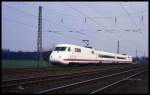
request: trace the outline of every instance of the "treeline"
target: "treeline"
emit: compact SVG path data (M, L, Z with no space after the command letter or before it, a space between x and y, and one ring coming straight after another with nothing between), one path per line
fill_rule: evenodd
M133 57L133 62L140 63L146 64L145 63L147 64L148 62L148 57L141 56L143 57Z
M3 49L2 52L2 60L37 60L37 52L24 52L20 51L14 52L16 51L11 51L8 49ZM133 61L133 62L142 63L148 63L148 57L146 57L142 56L144 57L139 57L135 58L134 56ZM42 51L42 56L43 60L48 61L49 59L49 55L50 55L52 51L44 51L43 53Z
M2 50L2 60L37 60L37 52L25 52L19 51L15 52L17 51ZM51 53L51 51L45 51L43 52L42 53L42 58L46 61L48 61L49 57L49 56Z

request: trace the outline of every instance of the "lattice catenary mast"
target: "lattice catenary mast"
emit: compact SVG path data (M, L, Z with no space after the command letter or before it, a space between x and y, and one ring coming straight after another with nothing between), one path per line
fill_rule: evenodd
M39 10L38 23L38 33L37 46L37 52L38 56L37 54L38 58L38 62L37 67L39 67L39 62L42 58L41 54L42 50L42 8L43 7L39 6Z

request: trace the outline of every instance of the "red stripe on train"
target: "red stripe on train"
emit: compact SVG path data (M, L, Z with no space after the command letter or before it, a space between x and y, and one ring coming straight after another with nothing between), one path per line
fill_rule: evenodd
M66 61L99 61L101 60L89 59L63 59Z
M89 59L63 59L66 61L111 61L111 62L115 60L101 60ZM120 62L124 62L122 61L117 61ZM127 61L125 62L129 62L131 61Z

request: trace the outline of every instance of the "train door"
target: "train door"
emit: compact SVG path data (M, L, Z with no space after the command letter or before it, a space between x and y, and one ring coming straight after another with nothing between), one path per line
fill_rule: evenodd
M74 48L69 47L71 48L70 59L76 59L76 57L75 53Z

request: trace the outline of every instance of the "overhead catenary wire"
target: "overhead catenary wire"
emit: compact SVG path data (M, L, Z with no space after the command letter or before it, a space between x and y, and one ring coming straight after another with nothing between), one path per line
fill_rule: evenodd
M50 20L48 21L48 19L43 19L45 22L51 23ZM65 26L63 24L61 25L62 27ZM32 15L32 17L36 17ZM86 23L87 23L87 19L86 19ZM67 27L68 29L69 27ZM79 33L80 31L78 32ZM96 21L96 22L98 22ZM25 12L26 13L26 12ZM36 16L37 17L37 16ZM114 17L113 17L114 18ZM14 21L15 22L15 21ZM18 23L19 24L19 23ZM32 26L31 26L32 27ZM66 27L65 27L66 28Z
M136 45L134 46L138 46L136 44L138 43L134 42L132 43ZM121 29L120 30L122 29L118 26L117 28ZM92 7L88 7L90 6L87 7L92 9ZM107 19L108 20L112 22L113 23L111 20ZM129 42L132 41L131 39ZM115 27L117 25L116 23ZM127 40L129 40L128 38ZM95 10L94 9L94 11L95 11ZM97 13L97 12L96 11L96 13ZM143 16L142 15L142 17L143 17ZM142 25L141 26L142 28ZM144 36L143 35L143 37L144 37ZM144 40L145 40L145 39L144 38Z
M23 11L19 9L13 8L14 7L6 6L9 8L13 10L24 14L25 15L32 17L33 19L37 19L37 16L34 15ZM58 24L56 23L51 21L51 20L44 18L42 18L43 22L46 22L52 24L50 23L56 24L63 27L63 28L67 28L68 30L72 30L72 28L70 27L65 26L62 24ZM18 21L13 21L13 24L14 23L18 23L19 24L20 23L27 26L30 26L30 28L34 28L34 26L28 24ZM87 35L84 33L83 33L78 30L74 31L75 34L80 34L78 35L86 36L84 35L89 36ZM59 34L63 35L62 34L61 32L60 34L60 30L59 33L57 32L58 33L54 32L52 33L54 33L58 35L58 34L61 35ZM48 34L48 31L41 31L46 33L47 32ZM60 37L62 40L62 38L65 39L64 37ZM8 21L11 21L12 23L11 19ZM70 31L66 31L64 32L68 32ZM81 40L80 38L79 40ZM36 28L37 30L37 27Z
M85 18L87 18L100 19L114 19L114 17L124 19L122 18L128 18L128 16L123 15L119 16L115 15L113 18L113 16L89 16ZM137 18L139 17L139 14L144 13L147 11L146 10L142 10L144 11L137 12L138 14L134 13L130 13L131 15L135 15L136 14L136 16L132 16L132 17ZM142 14L144 15L146 14Z
M33 14L28 13L21 10L19 9L17 9L9 6L5 6L11 9L13 9L13 10L23 13L23 14L27 15L33 18L36 19L37 16L34 15ZM56 24L62 27L67 29L72 30L72 28L71 27L66 26L62 24L58 24L48 19L45 18L42 18L42 20L51 24L51 23L54 23L51 25ZM63 22L63 19L61 19L61 22ZM78 32L75 32L81 34L81 33ZM83 35L83 34L82 35Z
M6 6L9 8L22 13L29 16L34 18L35 20L37 16L23 11L19 9L14 8L9 6ZM56 23L52 21L48 19L44 18L41 19L43 20L50 23L57 24ZM60 24L58 24L57 25L67 28L71 28Z
M28 27L33 29L37 29L37 26L32 26L34 25L29 24L19 21L13 20L7 17L2 18L5 19L7 21L18 24L21 24ZM54 33L59 34L61 33L56 33L56 31L52 31ZM43 32L47 32L47 31L41 31ZM48 31L48 33L49 32L51 31ZM29 30L29 32L30 32L30 31Z
M114 25L112 21L108 19L105 19L111 22L112 24L113 25L118 28L122 31L124 30L122 29L118 26L116 24ZM116 34L116 36L117 36L122 39L125 38L123 39L130 40L128 39L127 39L122 36ZM84 4L86 6L94 11L95 11L93 8ZM113 33L115 32L107 31L105 32ZM138 44L135 42L133 42L133 44ZM97 13L97 12L96 11L96 13ZM129 40L129 42L130 42L130 41Z
M82 15L87 17L89 17L75 8L65 3L63 3L72 9L76 11ZM91 21L93 21L93 19L90 18ZM101 26L105 28L103 25L99 25ZM120 36L116 35L117 36L120 38ZM136 44L135 46L137 46ZM96 21L94 21L94 22L95 22ZM97 26L97 23L96 24ZM129 42L130 42L130 41L129 40ZM135 44L135 43L134 42L134 44Z
M113 25L117 28L122 31L125 31L119 26L117 25L119 24L115 24L115 26L112 21L109 19L105 19L111 22L112 24ZM97 10L95 9L94 9L90 6L88 6L84 4L86 6L94 11L95 11ZM119 37L121 38L125 38L123 39L130 40L128 39L127 39L122 36ZM133 41L133 44L137 44L138 43ZM144 37L144 35L142 36ZM96 13L97 13L98 12L96 12ZM116 16L115 15L115 17L116 17ZM139 17L139 16L138 15L138 17ZM141 25L141 27L142 27L142 26ZM111 33L111 32L110 31L110 33ZM145 40L146 39L144 39L144 40ZM130 42L130 41L129 40L129 42Z
M7 21L18 24L20 25L20 24L30 28L33 29L37 29L38 27L33 25L22 22L21 21L13 20L7 17L2 18L5 19ZM53 33L59 35L57 34L61 34L61 35L63 34L57 31L56 33L56 31L52 31ZM51 32L49 31L41 31L45 33ZM58 38L61 39L65 39L62 37ZM29 30L28 32L30 32ZM42 36L44 36L43 34Z
M143 14L139 17L142 17L138 19L141 19L139 27L137 31L137 32L141 34L143 37L144 38L145 38L143 33L142 30L142 28L143 24L142 26L143 22ZM135 10L131 3L130 4L130 7L134 12ZM146 41L145 39L143 40ZM138 31L138 30L139 30L140 31Z
M89 17L89 16L85 14L73 7L68 4L67 4L63 2L61 3L63 3L68 7L72 9L77 12L84 17ZM94 20L91 18L89 18L90 20L96 24L96 25L104 28L107 29L104 25L100 24L99 24ZM116 36L120 37L117 35L116 35ZM112 34L112 33L111 32L111 34ZM114 35L115 35L115 34L114 33Z
M137 29L138 28L135 22L134 21L134 20L127 10L126 9L122 4L120 1L119 5L120 3L120 6L123 10L128 16L130 20L134 25Z
M28 27L33 29L37 29L37 26L32 26L34 25L28 24L23 22L10 19L6 17L2 18L5 19L7 21L18 24L21 24ZM60 35L61 34L62 36L62 33L58 31L43 31L41 32L48 33L46 32L51 32L58 35L59 34ZM83 33L78 31L74 31L77 33L81 34L82 35L86 35ZM61 38L62 40L63 37L58 38L60 39ZM29 30L29 32L30 32L30 31Z
M11 19L7 17L3 17L4 20L14 23L19 24L21 24L28 27L33 29L37 29L37 26L36 26L29 24L19 21ZM41 31L44 32L50 32L48 31ZM57 32L55 31L51 31L55 33Z
M12 8L12 7L6 6L12 9L14 9L14 10L24 13L24 14L34 17L37 17L33 15L28 13L27 13L18 9ZM48 22L52 22L52 21L49 20L44 18L44 17L43 20L48 21ZM65 28L70 28L70 27L67 27L65 26ZM64 25L60 25L61 26L64 27ZM56 23L53 22L55 25ZM61 22L63 22L63 20ZM59 24L58 25L59 25Z
M66 14L58 12L56 12L52 10L50 8L48 9L44 9L49 11L50 10L54 12L55 13L53 14L58 16L59 15L60 16L61 15L62 17L62 15L66 17L66 16L73 17L78 17L78 15ZM145 13L146 11L147 10L143 10L141 11L137 11L129 14L135 15L142 14L140 13ZM111 16L110 17L108 16L109 17L103 16L105 17L85 17L88 18L92 18L99 19L100 18L105 19L103 18L110 19L108 18L113 19L115 18ZM124 18L128 17L124 15L116 15L117 18L121 18L119 17L123 18L126 17ZM133 17L137 17L139 16L135 16ZM58 14L58 15L57 15L57 14Z
M21 21L13 20L7 17L3 17L3 19L5 19L7 21L15 23L24 25L25 26L29 27L33 29L36 29L38 27L36 26L22 22Z
M109 17L103 16L105 17L92 17L89 16L85 18L99 19L105 19L103 18L107 19L111 18L109 19L113 19L115 18L111 16ZM27 14L31 16L32 16L36 17L34 15L30 14L20 10L20 9L13 8L12 6L4 6L10 8L11 8L17 11L19 11L23 13ZM143 11L138 11L133 13L129 13L133 15L144 13L147 11L145 10L141 10ZM74 15L70 15L69 13L69 15L61 13L55 12L57 14L52 14L54 15L58 14L59 16L62 15L67 16L76 17ZM121 16L114 16L118 18L121 17L128 17L124 15L119 15ZM138 16L133 16L136 17L140 17ZM50 9L46 9L44 10L48 10Z
M73 10L77 12L84 17L88 17L89 16L85 14L73 7L68 4L67 4L63 2L61 2L65 4L63 5L65 5ZM94 20L92 18L88 18L98 26L105 28L107 27L104 26L99 24ZM86 18L85 19L85 23L87 23ZM90 36L91 36L91 35L90 34Z
M85 14L73 7L66 3L62 2L60 2L66 5L67 6L80 14L84 17L88 17L89 16ZM88 18L98 26L106 28L106 27L100 24L97 24L97 22L91 18Z
M3 17L3 19L5 19L7 21L21 25L19 24L21 24L28 27L33 29L37 29L38 27L33 25L22 22L21 21L13 20L7 17ZM61 33L56 33L55 30L53 33L59 34ZM48 31L41 31L46 33ZM30 31L29 30L29 32L30 32Z

